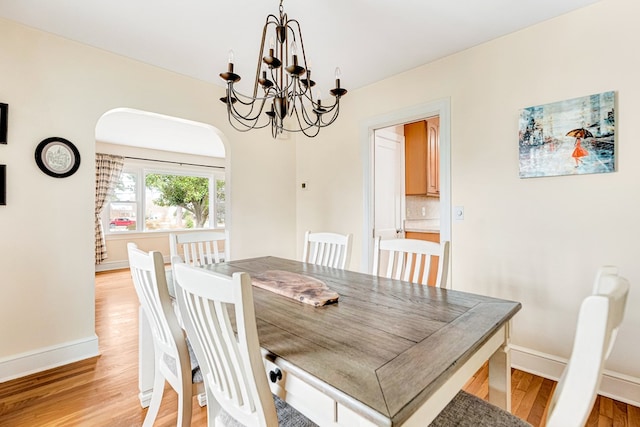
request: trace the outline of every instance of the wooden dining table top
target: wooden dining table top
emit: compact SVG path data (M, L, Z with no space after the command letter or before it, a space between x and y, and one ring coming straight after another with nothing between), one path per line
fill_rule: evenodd
M319 279L339 295L338 303L315 307L254 286L253 293L260 345L264 350L317 380L317 385L339 402L360 412L364 410L390 420L392 425L400 425L447 380L457 364L464 363L491 335L512 318L521 307L521 303L463 292L416 284L274 257L263 257L226 262L205 267L210 270L230 276L235 272L246 272L255 275L271 270L288 271Z

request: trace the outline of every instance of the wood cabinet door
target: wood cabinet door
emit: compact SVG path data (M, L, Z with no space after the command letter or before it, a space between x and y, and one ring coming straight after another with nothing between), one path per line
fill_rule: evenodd
M439 117L434 117L427 120L427 142L428 146L427 153L427 187L426 194L429 196L439 196Z
M405 191L406 195L427 195L427 152L428 148L427 139L427 122L423 120L421 121L404 125L405 141Z

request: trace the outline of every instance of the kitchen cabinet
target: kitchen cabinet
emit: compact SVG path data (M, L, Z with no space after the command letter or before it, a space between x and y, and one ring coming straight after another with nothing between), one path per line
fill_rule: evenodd
M434 117L428 119L404 125L405 147L405 195L424 195L428 196L439 197L439 117Z
M427 151L427 196L435 196L439 197L439 117L435 117L427 119L427 142L428 146Z
M417 122L404 125L405 147L405 191L406 195L427 195L427 124L425 120Z
M416 232L409 231L405 232L405 237L410 239L414 239L423 240L439 243L440 241L440 235L439 233L429 232Z
M439 243L440 241L440 234L431 232L414 232L407 231L405 234L405 238L409 239L413 239L424 240ZM437 275L438 261L438 257L432 256L428 280L427 281L427 285L434 286L436 281Z

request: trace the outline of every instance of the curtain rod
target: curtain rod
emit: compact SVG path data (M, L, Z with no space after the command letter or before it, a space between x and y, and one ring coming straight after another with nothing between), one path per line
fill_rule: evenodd
M211 168L220 169L224 170L225 168L221 166L217 166L205 165L191 163L161 160L142 158L138 157L124 156L125 159L139 160L146 161L158 162L174 164L191 166L204 167Z

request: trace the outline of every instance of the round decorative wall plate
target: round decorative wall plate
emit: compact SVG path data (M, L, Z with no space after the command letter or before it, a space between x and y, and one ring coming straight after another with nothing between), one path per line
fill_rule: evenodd
M57 137L50 137L40 142L35 151L35 160L39 168L47 175L57 178L62 178L70 176L76 172L80 165L80 155L78 149L69 141L63 138Z

